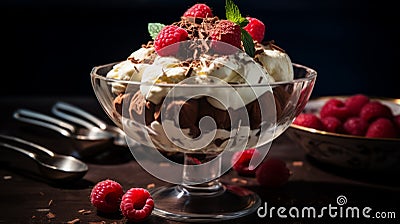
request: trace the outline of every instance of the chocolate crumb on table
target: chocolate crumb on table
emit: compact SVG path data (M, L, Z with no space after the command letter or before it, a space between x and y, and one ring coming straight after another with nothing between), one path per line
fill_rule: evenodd
M79 218L75 218L77 219L74 219L70 221L67 222L67 224L75 224L80 223L80 219Z
M46 214L46 217L49 219L54 219L56 216L54 213L50 212Z

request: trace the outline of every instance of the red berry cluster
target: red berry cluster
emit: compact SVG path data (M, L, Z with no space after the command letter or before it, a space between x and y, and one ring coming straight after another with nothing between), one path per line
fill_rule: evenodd
M190 39L187 30L176 25L167 25L161 29L154 41L154 46L157 53L161 56L170 56L176 54L179 49L179 45L177 43ZM242 48L241 35L241 30L240 26L228 20L220 20L213 29L209 33L211 40L224 42L240 49ZM263 22L256 18L250 17L246 17L248 24L242 28L249 33L253 40L260 43L264 39L265 27ZM205 4L201 3L197 3L184 12L183 17L204 19L209 18L214 16L211 8ZM216 49L215 50L220 53L231 53L226 49L227 48L217 44Z
M285 184L288 180L290 176L290 171L287 166L285 162L277 158L268 158L263 161L259 166L255 167L250 167L250 162L253 157L260 157L261 155L256 148L252 148L243 151L237 152L233 155L232 160L232 169L238 173L241 176L255 177L259 184L262 186L273 188L281 186Z
M355 94L343 100L336 98L329 99L321 108L319 114L307 113L303 113L298 116L293 123L302 126L330 132L375 138L396 138L400 137L400 115L394 115L392 111L388 106L377 100L373 100L367 96L362 94Z
M97 183L92 189L90 196L91 204L96 207L98 211L105 213L113 213L121 211L123 216L130 222L140 222L146 219L151 214L154 207L154 203L153 199L150 194L146 189L142 188L131 188L124 193L122 186L118 182L108 179L106 179Z

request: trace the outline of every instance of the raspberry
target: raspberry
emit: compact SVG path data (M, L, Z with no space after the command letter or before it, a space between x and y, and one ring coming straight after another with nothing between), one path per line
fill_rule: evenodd
M329 99L322 107L320 113L321 118L330 117L335 117L342 121L345 121L351 114L349 108L346 107L343 101L333 98L334 99Z
M367 131L366 136L366 137L377 138L396 138L397 136L397 131L393 122L390 120L386 118L379 118L377 119L371 123Z
M321 121L323 125L325 131L336 133L340 133L343 132L343 128L342 123L338 118L334 117L324 117L326 118L322 118Z
M232 160L232 167L239 175L246 176L255 176L256 167L250 167L249 164L253 156L258 157L256 156L261 156L257 149L253 148L242 151L237 152L233 155Z
M183 16L188 17L205 18L209 17L213 17L212 11L210 7L205 4L195 4L186 11L183 15Z
M394 115L393 121L395 125L398 129L400 132L400 114L395 116Z
M97 210L102 212L107 213L117 212L119 208L120 202L123 195L123 191L122 187L119 183L112 180L107 179L99 182L93 187L91 193L90 197L91 201L91 204L97 208Z
M279 159L273 158L269 158L262 162L256 171L256 178L260 185L267 187L277 187L281 186L287 182L291 174L289 169L287 167L285 162Z
M382 118L383 117L391 119L393 116L391 109L387 106L383 104L378 101L371 101L363 106L360 112L360 117L365 120L369 122L371 122L376 119L378 118Z
M241 49L241 30L240 26L228 20L221 20L215 27L211 32L210 35L211 39L215 41L212 42L212 46L215 51L219 53L225 54L229 54L234 53L232 48L217 42L221 41L234 46L235 47Z
M344 132L347 134L359 136L364 136L368 128L369 124L364 120L358 117L354 117L347 119L345 123L343 125Z
M261 43L264 38L265 30L265 26L263 22L255 18L250 17L246 17L246 18L249 22L244 28L251 36L253 39L254 40L260 43Z
M320 130L324 130L323 125L321 121L315 114L309 113L302 113L294 120L293 124L299 125L305 127L312 128Z
M157 53L161 56L166 56L173 55L177 53L179 49L179 45L175 44L179 42L184 41L188 38L188 34L186 30L178 26L174 25L168 25L164 27L163 27L157 36L154 41L154 47ZM171 45L174 44L176 45Z
M152 212L154 208L154 203L153 199L150 194L146 189L142 188L131 188L123 195L122 200L120 205L120 209L123 215L131 222L139 222L145 220Z
M366 95L360 94L356 94L346 99L345 102L346 107L349 108L350 112L352 116L359 116L359 114L363 106L369 102L371 100Z

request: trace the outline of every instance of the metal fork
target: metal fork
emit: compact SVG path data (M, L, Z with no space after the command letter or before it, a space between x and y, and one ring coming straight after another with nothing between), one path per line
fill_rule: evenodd
M56 115L61 118L72 122L80 125L89 129L99 129L113 136L114 140L114 144L120 146L127 146L126 138L125 137L125 133L119 128L115 126L110 125L91 114L78 107L72 105L65 102L58 102L52 106L52 112Z

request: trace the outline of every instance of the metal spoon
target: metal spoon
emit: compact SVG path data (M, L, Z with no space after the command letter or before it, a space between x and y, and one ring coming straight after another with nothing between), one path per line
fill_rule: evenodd
M59 117L72 122L80 125L90 130L98 128L114 136L114 144L120 146L127 146L125 134L121 129L115 126L110 125L91 114L78 107L68 103L64 102L57 102L52 108L52 112Z
M11 141L15 143L20 143L44 152L44 154L38 154L19 147L6 142L0 141L0 146L2 146L19 152L31 158L36 161L40 171L42 175L49 179L59 181L72 180L76 180L82 178L86 174L88 170L88 166L83 162L75 158L75 157L57 154L41 146L25 140L10 136L0 134L0 137Z
M101 128L94 127L89 129L85 128L81 128L44 114L26 109L19 109L14 112L13 117L18 120L24 122L36 125L53 130L54 131L58 132L63 135L70 138L80 140L88 140L92 141L97 140L108 140L113 138L113 135L100 129Z

